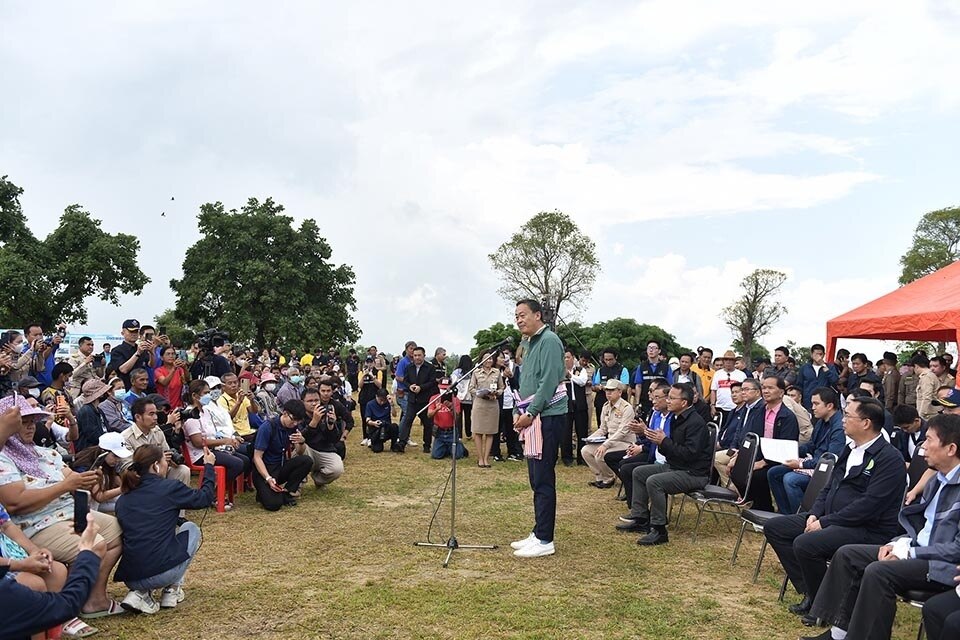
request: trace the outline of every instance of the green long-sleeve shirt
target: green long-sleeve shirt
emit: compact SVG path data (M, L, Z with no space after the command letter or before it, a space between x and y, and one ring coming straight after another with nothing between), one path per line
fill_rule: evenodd
M520 379L520 397L525 398L535 396L527 411L534 417L538 415L549 416L565 415L567 411L567 402L559 402L551 406L546 405L556 392L558 386L565 377L566 372L563 360L563 346L558 336L545 325L537 334L522 341L523 356Z

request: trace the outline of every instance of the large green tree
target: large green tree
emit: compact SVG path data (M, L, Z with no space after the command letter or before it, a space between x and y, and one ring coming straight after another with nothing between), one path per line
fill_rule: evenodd
M583 304L591 292L600 266L594 241L583 233L569 215L559 211L539 213L529 220L507 241L488 257L502 284L498 292L510 303L523 298L548 299L555 310L559 314L567 304L575 306Z
M283 214L284 207L269 198L262 202L252 197L240 210L226 210L221 202L204 204L197 218L201 239L188 249L183 264L183 277L169 283L176 295L175 317L188 326L215 326L230 333L232 341L257 346L309 345L316 346L353 344L361 332L351 313L356 307L353 290L355 276L351 266L331 264L332 251L315 221L307 218L295 229L292 217Z
M960 258L960 207L952 207L929 212L923 215L915 230L911 246L900 260L903 269L898 283L904 285L937 271Z
M786 273L769 269L757 269L745 277L740 284L743 293L738 299L721 311L721 317L732 332L734 338L740 341L744 353L751 354L757 339L765 335L787 310L777 299L778 292L786 279Z
M68 206L60 218L58 226L42 240L34 236L22 211L19 198L23 190L3 176L0 180L0 278L8 294L0 298L0 326L21 327L30 322L36 322L49 329L59 321L70 323L85 323L87 319L86 300L92 296L117 305L120 294L139 293L149 280L137 265L139 242L136 237L126 234L110 234L101 229L101 221L93 218L77 204Z

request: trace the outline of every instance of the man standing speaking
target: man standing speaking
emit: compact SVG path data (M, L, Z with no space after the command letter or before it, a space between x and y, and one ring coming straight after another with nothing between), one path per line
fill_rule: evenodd
M523 336L520 347L523 353L519 392L523 402L530 401L527 409L516 417L513 425L518 432L524 430L524 453L527 458L529 481L534 494L535 525L532 533L525 539L511 543L517 557L537 557L555 554L554 535L556 511L556 490L555 467L558 450L565 424L567 407L566 390L563 382L566 372L563 359L564 352L560 338L543 322L541 305L537 301L527 299L516 303L516 325Z

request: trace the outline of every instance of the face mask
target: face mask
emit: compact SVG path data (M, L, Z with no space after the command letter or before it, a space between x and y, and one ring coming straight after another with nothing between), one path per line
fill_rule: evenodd
M213 399L211 394L206 394L202 396L201 395L200 402L202 406L206 406L210 404L210 403Z
M303 381L303 377L298 375L294 375L289 378L290 382L295 385L299 385Z
M239 366L243 367L246 363L246 360L244 359L238 359L237 362L238 366Z
M125 398L127 392L123 389L119 389L114 391L114 397L119 400L121 400Z
M34 398L39 398L41 394L41 392L39 388L32 388L28 389L28 394Z
M195 359L195 354L193 353L188 353L187 356L187 362L189 363L193 363Z
M210 393L212 400L216 400L220 398L222 394L222 390L218 389L214 390L213 389Z
M268 392L272 392L276 389L276 385L271 383L269 383L264 385L264 389Z

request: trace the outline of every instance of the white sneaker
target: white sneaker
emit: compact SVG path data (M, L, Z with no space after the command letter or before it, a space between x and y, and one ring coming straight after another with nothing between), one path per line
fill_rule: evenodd
M408 439L407 444L407 446L417 446L420 444L419 443L411 439Z
M366 439L361 440L360 446L370 446L370 439L364 438Z
M514 556L525 558L532 558L553 555L555 552L555 547L553 542L543 543L538 540L534 543L533 543L514 551Z
M532 532L527 538L510 543L510 546L515 550L523 548L531 544L539 541Z
M162 592L160 603L160 608L175 608L178 604L184 600L185 596L182 586L178 585L164 588Z
M152 596L151 592L147 591L143 591L131 590L120 604L125 610L149 614L153 614L160 610L160 605Z

